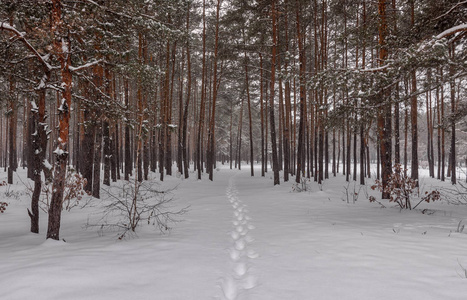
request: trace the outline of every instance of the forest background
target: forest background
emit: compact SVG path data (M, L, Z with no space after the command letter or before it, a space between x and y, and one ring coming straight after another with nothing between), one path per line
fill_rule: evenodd
M231 168L240 168L245 161L250 164L252 177L272 172L275 185L288 180L302 181L311 178L319 183L342 171L347 180L364 184L371 175L386 185L396 164L407 177L417 180L419 167L428 168L430 176L455 183L467 159L466 43L467 23L467 2L458 0L435 1L395 0L364 1L343 0L279 1L218 0L130 1L81 1L39 0L35 1L2 1L0 9L0 166L8 175L8 183L12 183L17 167L28 168L28 177L34 181L30 213L32 232L38 232L39 198L44 183L53 184L47 238L58 239L64 192L70 174L76 174L84 184L83 189L99 199L100 184L111 185L111 181L136 179L137 183L147 180L149 172L158 172L161 182L166 175L201 176L205 171L213 181L217 163L229 163ZM254 174L253 161L261 164L261 174Z

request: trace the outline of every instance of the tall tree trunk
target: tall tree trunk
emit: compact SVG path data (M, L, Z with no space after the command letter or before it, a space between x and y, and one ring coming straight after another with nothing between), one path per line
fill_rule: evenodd
M360 183L361 185L365 185L365 144L364 129L364 125L363 121L360 125Z
M254 149L253 140L252 119L251 106L250 93L249 84L248 63L248 59L246 51L246 49L244 53L245 59L245 78L248 107L249 125L249 132L250 154L250 160L251 176L254 176Z
M136 174L138 183L143 181L143 168L142 164L143 158L143 153L145 141L145 137L143 135L143 131L141 127L136 137L136 146L137 144L136 153L136 160L135 158L137 170ZM144 100L143 89L141 79L137 79L137 115L139 119L144 118L144 107L145 109ZM140 65L144 65L144 57L143 52L144 50L145 38L142 32L139 32L138 37L138 61Z
M411 160L412 158L411 165L411 178L417 181L417 187L418 185L419 174L418 170L419 168L418 161L418 106L416 93L417 89L417 85L416 72L414 69L411 73L411 133L412 153ZM411 24L413 29L415 23L414 20L414 4L415 0L410 0L411 10Z
M56 57L60 63L60 67L62 92L62 100L58 109L59 124L58 129L57 147L54 152L56 160L55 164L54 175L52 190L52 198L49 209L49 213L47 238L59 240L59 235L61 220L61 216L63 196L65 186L66 168L68 157L69 126L72 88L72 74L69 68L71 64L71 56L69 52L71 47L68 35L58 38L63 34L62 29L63 23L61 15L61 0L52 0L51 20L52 24L52 32L55 37L53 46Z
M126 121L125 124L125 128L124 139L125 151L124 178L127 182L132 172L132 164L131 145L130 132L131 128L129 123ZM130 119L130 115L129 111L130 107L129 96L129 86L128 77L124 76L124 92L126 112L126 120L129 120Z
M213 178L213 170L215 163L216 158L215 153L215 125L216 109L218 89L218 55L219 33L219 24L220 6L221 0L217 0L216 13L216 24L215 39L214 52L213 81L212 104L211 117L209 127L208 141L209 147L208 151L209 155L208 160L208 164L210 167L209 178L212 182Z
M378 128L380 140L380 151L382 172L381 177L382 179L383 189L387 186L392 169L392 165L391 161L392 157L391 152L391 133L392 129L391 120L392 119L391 112L390 92L384 88L381 92L381 97L384 102L378 114ZM379 61L381 67L384 64L388 56L388 51L386 42L386 38L388 34L386 8L386 0L379 0L378 6L379 22L380 20L379 29L379 44L380 48L379 53ZM390 195L388 192L382 191L382 199L389 199Z
M9 148L9 154L8 163L9 161L8 169L8 173L7 178L8 184L13 184L13 172L15 172L17 168L17 149L16 145L17 137L17 124L18 112L16 94L16 82L13 76L10 76L9 81L9 110L8 114L9 118L9 134L8 132L9 140L8 144Z
M93 165L95 142L95 130L96 126L94 121L90 121L88 116L90 111L88 109L84 112L86 123L84 124L85 132L82 144L81 167L81 172L82 176L86 179L87 183L84 188L88 193L92 193L93 177Z
M297 150L297 164L296 183L300 183L301 179L302 171L302 167L305 163L305 158L303 154L304 152L305 140L304 136L305 132L305 115L306 90L305 81L305 54L304 52L302 30L300 21L300 17L301 7L300 2L296 2L296 20L297 40L299 55L299 67L300 87L299 89L300 93L299 95L300 99L299 103L300 109L300 117L299 130ZM273 93L273 88L271 88L271 93ZM271 100L271 106L273 103Z
M31 134L35 132L34 118L34 113L32 109L32 100L27 99L27 105L25 108L25 113L27 116L25 122L26 122L25 126L27 129L25 135L26 143L24 151L26 155L27 167L27 178L34 180L34 155L32 142L33 143L34 136ZM1 146L0 148L0 154L1 152ZM2 142L0 138L0 143Z
M109 120L105 119L103 123L103 144L104 150L103 148L104 162L104 173L103 184L109 186L110 186L111 161L112 156L111 141L111 136ZM111 86L112 80L110 70L107 68L105 68L104 72L105 78L105 82L104 80L103 85L106 95L110 98L105 102L112 101L113 97L112 92L112 84Z
M230 104L230 120L229 139L229 155L230 165L230 169L232 169L233 165L233 101L231 101Z
M183 142L183 136L182 132L183 122L183 88L184 82L183 78L184 74L183 75L185 66L184 68L185 61L184 56L185 56L185 52L183 50L181 66L179 70L179 94L178 115L179 119L178 120L178 124L177 128L178 132L177 159L177 168L179 173L183 175L183 162L182 164L183 156L182 152L183 150L182 146Z
M264 121L264 117L265 113L263 105L264 102L263 97L263 61L262 56L263 55L259 54L260 62L260 103L261 125L261 176L264 177L265 175L266 164L265 151L265 134Z
M38 90L38 98L36 107L33 111L33 124L31 132L36 132L32 136L32 147L33 159L30 163L33 170L34 189L31 201L31 209L28 213L31 221L31 232L35 233L39 233L39 202L42 185L41 172L43 168L45 173L50 172L50 170L44 170L48 167L44 163L47 146L47 141L48 139L46 129L46 87L50 77L50 71L45 69L45 73L41 81L40 88Z
M441 180L441 132L442 128L441 123L441 113L440 94L439 87L438 87L436 89L436 104L437 124L437 148L438 158L437 179ZM436 76L436 85L438 86L439 83L439 76Z
M103 120L103 144L104 166L104 173L103 184L109 186L110 186L110 165L111 153L110 136L110 132L109 123L106 119L104 122Z
M446 161L445 152L445 130L446 132L444 125L445 118L444 107L445 109L444 100L444 89L442 84L441 86L441 93L440 91L441 99L441 122L443 125L441 128L441 159L442 163L441 168L441 181L445 181L445 159ZM443 70L444 69L440 68L440 80L443 81Z
M432 133L432 118L431 97L431 91L427 91L426 94L426 109L427 131L427 155L429 171L429 176L433 178L434 178L434 166L433 168L434 160L433 148ZM431 73L429 70L427 78L430 83L431 81Z
M284 128L283 126L284 132L284 159L285 157L284 163L284 181L289 181L289 174L292 173L291 169L291 155L290 150L291 146L290 144L291 122L291 107L290 86L290 82L288 79L285 83L285 89L284 87L285 95L284 99L285 101L285 113ZM286 69L288 68L288 64L286 62Z
M265 142L264 146L265 158L265 165L264 163L265 173L269 172L268 171L268 161L270 160L269 155L268 146L269 148L269 137L270 135L268 134L269 130L269 104L268 104L270 100L268 92L269 91L268 87L267 82L265 82L265 86L264 105L265 127Z
M242 150L242 139L243 119L243 111L244 101L243 96L241 102L240 107L239 118L237 134L237 143L236 152L237 150L236 157L236 166L238 162L238 169L241 170L242 154L241 156Z
M198 179L201 180L202 168L203 168L202 163L202 145L203 141L202 139L202 135L204 128L205 107L206 95L206 20L205 13L206 5L205 0L203 0L203 12L202 16L203 22L203 36L202 40L203 45L202 56L202 73L201 94L201 98L199 118L198 135L197 142L197 163Z
M111 135L110 145L111 149L111 176L112 182L116 182L119 174L118 167L118 146L118 124L115 124L114 130L113 131Z
M92 192L92 196L99 199L100 197L100 181L102 154L102 132L103 128L102 126L102 122L99 122L97 126L96 125L95 136L94 146L95 145L93 164L93 173Z
M271 69L270 97L269 113L270 113L271 138L272 154L272 158L274 178L274 185L280 184L279 179L279 171L277 149L276 134L275 121L274 110L275 82L275 78L276 50L277 46L276 44L277 38L276 15L276 7L275 9L276 0L272 0L272 5L271 9L272 15L272 38L273 42L272 46Z
M167 175L172 175L172 115L173 98L174 84L175 73L176 57L176 50L177 42L175 41L172 47L172 56L171 60L172 62L172 66L170 86L170 92L167 99L166 108L166 117L165 128L166 132L165 159L165 166Z
M169 88L170 72L170 41L167 41L166 46L166 53L165 75L163 87L161 94L160 120L159 139L159 164L160 180L163 181L164 177L164 167L167 167L166 162L167 138L167 127L168 123L167 118L169 107L168 109L170 93L169 95L170 86Z
M183 113L182 126L183 127L182 134L182 144L183 166L183 172L186 179L190 176L188 171L189 167L189 163L187 147L187 137L188 115L188 111L191 98L191 90L192 86L191 79L191 63L190 44L188 39L186 44L187 66L187 94ZM190 5L188 1L187 15L186 22L187 23L186 28L188 34L190 25Z
M450 155L451 177L451 184L457 184L456 171L456 120L455 116L456 112L456 108L455 85L455 81L454 77L455 73L454 65L451 64L449 72L450 78L449 83L450 81L450 87L451 109L451 146ZM455 47L453 43L450 48L450 57L454 62L455 54Z

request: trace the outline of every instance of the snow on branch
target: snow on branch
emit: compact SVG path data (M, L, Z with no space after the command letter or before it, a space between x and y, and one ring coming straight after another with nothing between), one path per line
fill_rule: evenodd
M88 0L84 0L84 2L86 2L92 5L96 6L101 9L111 13L125 18L132 19L132 17L130 15L122 13L117 12L110 9L95 2L96 1Z
M387 64L379 67L373 68L362 69L364 68L355 69L356 71L363 72L376 72L383 71L389 68L392 65Z
M76 72L81 70L86 69L93 66L98 64L102 62L102 60L96 60L98 61L93 61L77 67L69 66L68 69L72 72Z
M441 39L456 33L460 31L467 31L467 24L461 24L448 29L444 31L436 36L435 35L435 39Z
M54 68L52 66L48 64L46 60L48 56L41 56L39 52L33 47L25 37L25 34L19 31L14 27L6 23L2 22L0 22L0 28L1 30L5 30L11 32L22 41L25 45L38 59L41 64L49 71L50 71Z
M442 32L436 36L432 39L421 43L420 46L417 51L419 52L423 51L428 47L433 47L437 40L440 40L456 33L462 31L467 31L467 24L461 24L448 29ZM378 72L383 71L391 67L390 63L379 67L366 69L355 69L355 71L362 72Z

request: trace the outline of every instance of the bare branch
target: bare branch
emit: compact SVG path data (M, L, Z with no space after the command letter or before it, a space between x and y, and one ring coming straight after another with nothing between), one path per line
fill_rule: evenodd
M467 3L467 1L462 1L464 2L460 2L455 5L445 13L441 15L434 19L432 20L437 20L449 14L455 9L458 7Z

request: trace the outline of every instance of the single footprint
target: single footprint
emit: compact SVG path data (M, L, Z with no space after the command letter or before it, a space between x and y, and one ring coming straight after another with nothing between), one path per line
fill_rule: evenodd
M246 263L242 262L235 264L234 270L237 276L240 277L244 276L246 274L247 270L247 268Z
M259 257L258 253L256 253L253 249L252 251L251 249L247 251L247 257L251 259L255 259L255 258Z
M253 239L250 235L245 235L244 240L248 243L250 244L251 243L254 241L254 237Z
M237 261L239 260L241 256L241 252L235 249L229 249L229 253L230 257L233 261Z
M221 288L223 292L224 296L227 300L235 300L237 297L238 293L238 289L236 281L234 279L229 277L230 278L223 278L221 282Z
M257 286L257 278L251 275L249 275L245 277L242 283L243 287L243 289L251 289Z
M232 231L231 234L232 239L237 240L238 240L238 239L240 236L240 234L236 231Z
M245 249L246 244L244 240L242 239L240 239L235 242L235 248L236 250L241 251Z

